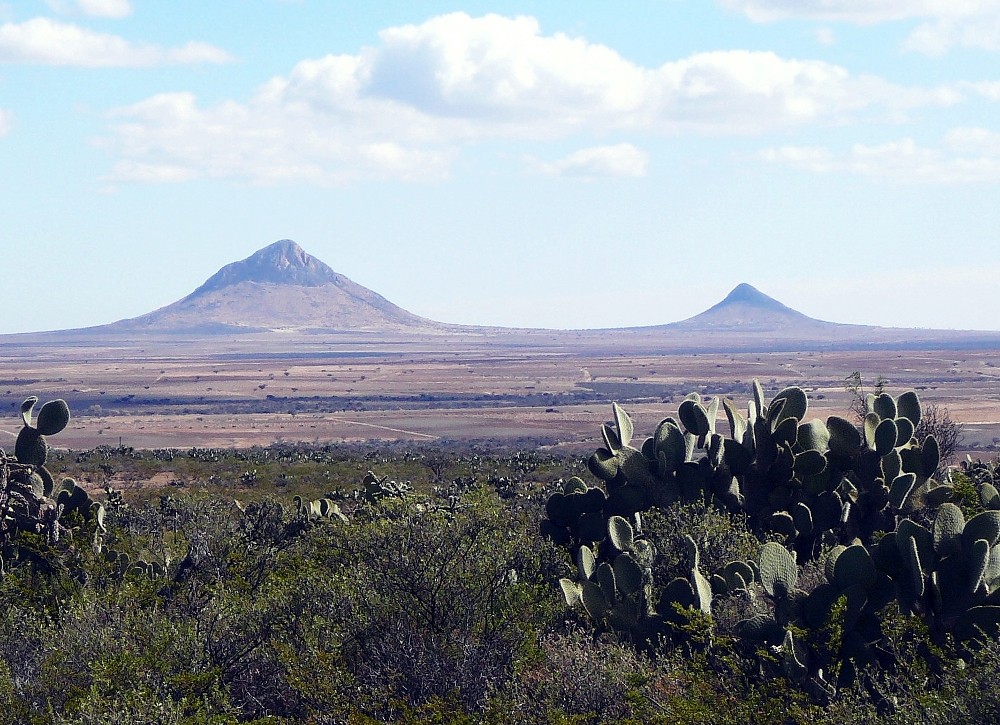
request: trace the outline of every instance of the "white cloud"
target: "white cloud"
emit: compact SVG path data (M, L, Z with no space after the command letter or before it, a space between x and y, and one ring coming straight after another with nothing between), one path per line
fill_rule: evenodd
M956 46L992 51L1000 50L1000 0L717 0L724 6L742 13L755 22L771 22L789 19L803 19L827 22L846 22L863 25L897 21L921 21L903 43L903 48L933 56L941 55Z
M509 18L493 15L477 18L456 12L415 26L391 28L380 33L383 44L356 57L351 79L361 94L391 99L436 117L464 118L516 128L526 122L540 134L581 127L718 130L774 128L833 113L892 101L905 90L884 84L875 90L865 78L853 78L844 68L819 61L788 60L773 53L736 50L700 53L653 68L639 66L606 47L561 34L542 36L537 20L525 17Z
M133 9L130 0L45 0L45 4L54 12L64 15L82 14L94 17L112 18L116 19L129 16Z
M973 153L1000 158L1000 133L988 129L973 127L963 127L950 130L946 135L944 141L946 147L954 152Z
M111 181L171 182L202 178L242 177L264 185L296 180L323 184L342 183L360 178L400 178L412 181L445 177L451 158L450 151L409 147L392 141L369 138L360 130L342 137L338 129L323 129L326 120L305 109L274 109L266 105L226 103L207 109L199 109L192 93L161 94L116 112L115 116L124 120L116 126L114 145L124 158L112 169Z
M764 160L815 173L846 173L907 183L1000 183L1000 133L978 128L957 128L945 135L940 148L923 147L908 138L877 145L856 144L846 151L839 153L825 147L786 146L764 150L760 155Z
M648 162L647 154L631 144L622 143L614 145L592 147L579 150L558 161L545 163L529 159L530 164L540 173L556 176L574 176L588 179L602 177L643 177L646 173Z
M930 56L941 56L954 47L970 48L994 52L1000 50L1000 12L994 9L990 14L958 19L949 18L923 23L917 27L903 43L903 48Z
M119 18L126 17L132 13L132 8L129 0L77 0L78 5L85 14L98 17Z
M836 39L836 35L833 29L828 27L821 27L815 31L815 37L820 44L824 46L831 47L835 45L837 41Z
M220 63L232 60L226 52L208 44L193 42L177 48L166 48L149 44L136 44L116 35L94 32L76 25L63 23L46 18L36 18L20 23L7 23L0 25L0 63L15 63L86 67L133 67L201 63Z
M809 19L869 24L900 20L930 18L937 19L965 18L996 13L1000 8L999 0L718 0L722 5L742 13L755 22L770 22L787 19Z
M819 61L785 59L771 52L729 51L701 53L650 68L629 61L610 48L561 34L543 35L536 20L488 15L478 19L456 12L416 25L388 28L380 34L381 43L353 55L335 55L300 61L289 73L262 84L249 101L203 106L190 94L165 94L117 111L109 145L124 158L115 173L121 179L149 179L157 176L133 171L159 165L187 168L194 176L234 176L269 183L284 179L337 183L356 178L442 178L461 145L492 138L548 139L622 132L664 135L688 132L713 134L758 133L805 124L841 123L865 114L894 117L918 106L949 105L961 98L955 90L901 87L873 77L855 76L839 66ZM638 153L613 159L605 152L605 157L568 161L562 172L603 163L605 172L636 173Z
M960 89L976 94L987 100L994 101L1000 101L1000 81L985 81L981 82L963 82L958 85Z

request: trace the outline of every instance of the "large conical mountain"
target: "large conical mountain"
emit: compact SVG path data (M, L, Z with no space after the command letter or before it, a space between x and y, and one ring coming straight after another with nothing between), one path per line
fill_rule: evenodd
M271 244L243 260L226 265L188 296L174 303L143 316L114 323L114 328L155 331L326 330L370 331L436 328L439 324L407 312L376 293L348 279L305 251L293 241L286 239Z

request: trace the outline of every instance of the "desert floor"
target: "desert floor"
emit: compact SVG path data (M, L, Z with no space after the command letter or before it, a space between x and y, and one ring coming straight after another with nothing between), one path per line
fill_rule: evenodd
M610 417L610 401L618 401L634 416L637 434L648 435L660 418L676 414L677 405L688 392L731 397L744 409L753 379L759 380L770 396L789 384L804 387L810 398L810 417L848 416L850 397L844 388L844 377L858 370L869 384L882 375L891 394L915 388L924 403L942 406L965 427L964 449L975 457L992 458L1000 449L1000 354L996 350L795 352L720 354L624 354L620 351L501 348L483 344L465 349L416 346L379 350L357 345L325 350L315 345L292 353L272 350L256 353L248 343L234 349L187 345L119 349L48 345L43 348L0 345L0 408L10 411L0 422L0 438L14 439L19 428L18 408L26 396L67 399L74 414L69 428L51 441L53 445L75 449L123 445L142 448L239 447L286 441L326 442L401 441L470 441L592 449L599 440L599 424Z

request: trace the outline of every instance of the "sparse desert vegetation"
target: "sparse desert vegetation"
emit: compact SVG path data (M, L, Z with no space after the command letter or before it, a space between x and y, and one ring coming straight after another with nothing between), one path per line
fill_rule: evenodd
M23 405L15 455L0 463L5 497L0 665L0 695L12 723L487 722L841 723L994 722L1000 709L996 680L1000 530L1000 468L993 458L948 467L933 439L918 437L922 397L887 385L865 400L869 416L858 425L848 419L850 396L842 378L829 395L793 385L771 392L749 382L743 393L695 394L652 403L633 419L630 405L601 404L586 453L573 445L535 445L526 437L485 441L288 442L249 447L140 448L115 444L74 451L57 445L79 420L62 421L61 404ZM611 378L595 359L589 374ZM829 397L843 413L825 415Z

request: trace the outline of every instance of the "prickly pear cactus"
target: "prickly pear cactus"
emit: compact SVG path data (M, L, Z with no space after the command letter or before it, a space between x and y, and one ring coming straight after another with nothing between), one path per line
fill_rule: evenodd
M15 442L15 456L18 462L39 467L43 467L47 459L48 449L47 436L59 433L69 424L70 412L65 400L58 399L45 403L40 410L35 425L32 425L32 411L39 398L33 396L26 399L21 405L21 417L24 424Z
M765 644L781 655L788 677L800 682L838 661L847 673L878 660L884 653L880 613L895 601L903 611L922 618L933 633L965 641L1000 630L1000 475L986 482L982 464L974 469L982 512L967 519L953 502L954 487L934 480L941 458L935 439L914 437L923 413L916 393L871 396L868 414L859 428L843 417L809 418L808 397L800 387L787 387L768 400L761 385L754 380L745 410L728 401L691 394L680 403L675 417L665 417L648 438L635 443L636 428L625 410L613 403L611 421L601 427L602 444L587 461L597 485L573 477L549 496L540 531L567 548L576 564L577 576L559 581L569 607L580 607L596 625L627 633L631 640L653 637L684 621L686 610L711 616L713 604L722 597L741 597L737 605L747 614L736 626L736 634L749 643ZM763 543L758 562L729 562L720 572L702 573L697 544L689 542L689 573L654 591L652 546L641 532L641 514L649 509L700 500L742 517ZM798 588L799 567L808 562L820 563L826 578L807 593ZM918 522L934 521L933 531Z
M617 404L612 405L613 423L601 426L604 445L591 456L587 466L604 487L594 487L578 479L550 497L543 532L572 548L602 539L607 519L614 514L626 518L654 507L663 508L677 501L706 500L733 513L746 514L751 527L762 539L776 535L795 551L801 562L816 556L825 547L860 540L869 544L876 535L893 530L898 519L922 508L935 507L952 498L952 487L932 479L940 460L936 442L931 436L918 443L913 434L922 418L919 398L911 391L894 398L886 394L875 397L861 431L844 418L808 419L808 399L803 389L793 386L780 391L769 402L756 380L745 414L729 401L716 398L706 404L694 393L681 402L676 418L666 417L640 445L631 446L636 428L627 413ZM724 410L729 436L717 431L720 406ZM995 496L991 505L1000 506L1000 496Z
M408 483L391 481L387 476L380 478L371 471L368 471L362 481L364 488L360 495L366 502L373 503L386 498L403 498L412 490ZM312 519L325 515L318 509L308 512ZM322 505L318 502L314 502L318 507Z
M51 543L57 542L66 528L60 521L63 514L77 511L87 523L98 517L98 529L103 529L103 510L91 500L85 491L77 487L74 482L54 498L54 479L45 466L50 448L46 437L60 433L69 423L70 411L64 400L56 400L45 403L33 420L33 412L39 398L32 396L23 401L20 410L22 427L15 444L15 457L13 461L0 451L0 544L9 545L20 531L45 534Z

